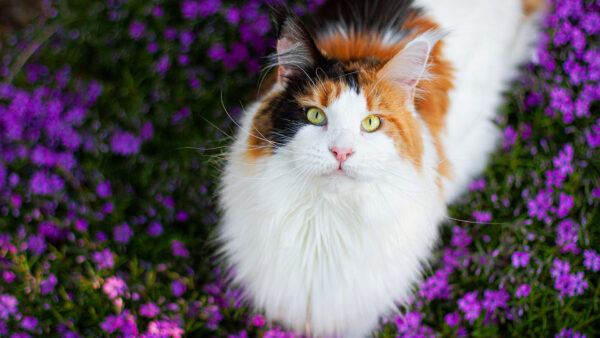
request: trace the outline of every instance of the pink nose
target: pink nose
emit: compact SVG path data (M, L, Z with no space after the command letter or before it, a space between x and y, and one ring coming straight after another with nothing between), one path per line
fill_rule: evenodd
M353 152L353 150L349 148L343 149L344 148L331 147L330 150L336 158L340 163L340 169L342 164Z

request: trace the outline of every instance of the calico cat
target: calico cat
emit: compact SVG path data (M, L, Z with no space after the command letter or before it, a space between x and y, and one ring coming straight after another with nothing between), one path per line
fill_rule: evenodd
M222 214L218 235L222 257L235 274L234 281L244 289L247 300L269 318L294 330L318 337L367 335L377 326L379 317L394 311L409 295L436 243L439 225L446 218L446 207L464 190L470 180L484 168L489 153L495 148L499 133L492 121L501 100L501 93L529 53L529 46L535 37L535 15L527 15L532 1L510 0L391 0L359 1L327 0L313 16L310 31L297 16L283 7L272 10L278 39L271 66L276 69L276 80L267 93L245 111L224 171L219 198Z

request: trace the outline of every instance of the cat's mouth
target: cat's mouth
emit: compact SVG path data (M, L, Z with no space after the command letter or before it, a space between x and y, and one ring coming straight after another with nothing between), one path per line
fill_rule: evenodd
M347 171L340 166L336 169L332 170L330 173L326 174L326 176L334 178L343 177L351 179L353 178Z

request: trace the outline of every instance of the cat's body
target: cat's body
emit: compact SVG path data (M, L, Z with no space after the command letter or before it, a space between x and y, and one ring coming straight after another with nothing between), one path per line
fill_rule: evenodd
M525 21L521 0L483 1L366 1L362 3L327 0L313 40L297 19L281 9L275 14L278 27L278 82L245 112L223 176L220 198L223 213L219 233L222 254L251 303L271 318L301 333L308 327L314 336L364 336L377 326L378 317L394 310L409 295L437 238L438 227L446 215L446 204L463 191L471 178L482 170L498 136L492 122L508 79L515 74L517 64L523 61L534 32L532 20ZM389 22L373 20L378 16ZM414 5L424 9L415 12Z

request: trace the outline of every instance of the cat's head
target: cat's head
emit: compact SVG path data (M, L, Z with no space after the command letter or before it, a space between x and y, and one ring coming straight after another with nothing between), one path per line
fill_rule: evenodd
M359 183L379 178L386 175L403 176L402 169L419 171L423 164L424 142L424 125L415 109L415 99L419 94L418 83L426 77L430 53L440 36L432 31L395 42L381 36L347 39L347 34L355 34L349 31L333 30L315 40L297 17L286 11L279 11L274 15L278 35L277 54L273 56L272 66L277 68L277 80L271 91L262 98L248 137L247 155L252 159L267 157L284 157L299 175L321 179L334 185ZM380 48L378 52L368 58L371 48Z

